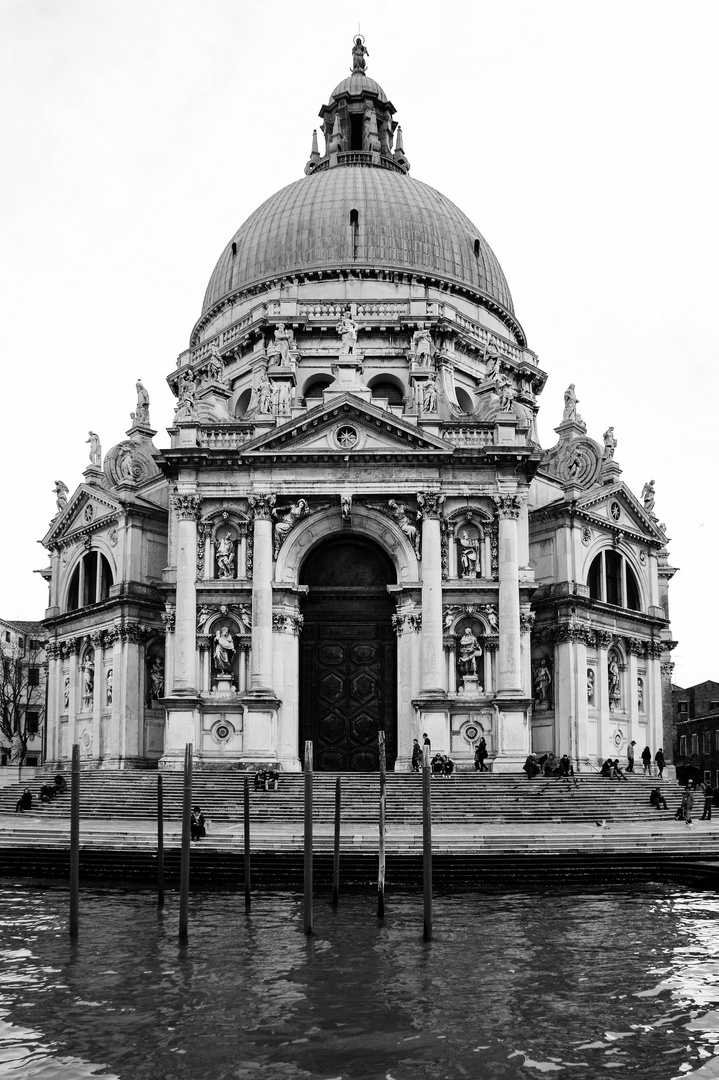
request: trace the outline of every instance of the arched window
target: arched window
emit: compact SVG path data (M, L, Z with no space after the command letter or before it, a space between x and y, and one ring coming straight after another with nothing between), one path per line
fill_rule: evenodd
M372 398L384 407L395 405L401 406L403 403L403 393L401 388L394 383L387 380L382 380L374 383L371 387Z
M460 387L456 387L456 395L457 401L460 407L465 414L469 415L474 412L475 405L469 392Z
M66 610L70 611L106 600L113 582L111 569L108 560L98 551L90 551L84 555L81 561L73 572L68 590Z
M637 611L641 610L640 592L635 573L624 557L613 549L604 549L593 560L588 572L587 581L590 597L614 605Z
M350 214L351 242L352 250L352 257L354 261L358 258L359 242L359 213L357 209L351 209Z

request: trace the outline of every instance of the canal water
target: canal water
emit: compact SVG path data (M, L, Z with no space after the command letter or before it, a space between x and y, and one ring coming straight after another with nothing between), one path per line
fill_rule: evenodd
M315 899L315 932L308 940L303 933L301 896L291 892L257 894L247 915L241 894L200 892L191 896L189 942L179 946L177 895L158 913L152 892L86 888L82 891L79 941L71 945L67 933L68 891L44 882L0 883L0 1077L76 1080L97 1076L127 1080L277 1080L383 1078L387 1080L564 1075L574 1077L719 1077L719 897L664 884L596 892L458 893L435 897L433 942L422 942L422 895L388 895L384 922L376 919L376 897L370 892L343 896L336 912L322 896Z

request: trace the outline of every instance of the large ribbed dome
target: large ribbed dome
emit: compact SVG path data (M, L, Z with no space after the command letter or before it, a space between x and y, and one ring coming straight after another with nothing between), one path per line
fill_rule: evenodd
M432 275L482 294L513 315L513 305L507 282L494 253L469 218L442 193L394 169L357 165L320 170L293 183L273 195L246 220L225 249L213 272L204 299L203 314L224 297L270 278L306 271L373 267Z

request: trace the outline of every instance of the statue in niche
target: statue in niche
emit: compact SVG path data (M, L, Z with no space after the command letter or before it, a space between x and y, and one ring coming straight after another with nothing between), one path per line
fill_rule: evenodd
M577 420L577 409L578 399L575 392L575 384L571 384L564 393L564 402L563 421L572 420Z
M421 411L428 413L437 411L437 397L436 378L433 374L427 380L422 387L421 383L420 407Z
M294 331L290 328L286 328L284 323L278 323L277 327L274 332L274 344L268 352L275 358L275 363L279 366L293 366L293 361Z
M482 649L477 638L468 625L463 632L459 640L458 646L457 669L463 686L466 677L478 678L478 667L477 660L482 654Z
M411 350L415 361L418 366L423 366L428 367L432 366L434 348L430 331L425 327L421 327L413 333L411 344Z
M63 687L63 707L65 712L68 712L69 708L70 694L70 678L67 674L64 678Z
M301 518L307 516L310 512L308 504L305 499L300 499L295 503L288 507L279 508L273 513L284 515L275 522L274 531L274 557L276 558L282 544L291 530Z
M407 514L407 506L403 503L398 503L394 500L389 500L388 505L391 515L403 532L411 542L417 556L419 558L419 533L417 527L412 524Z
M470 536L467 529L463 529L460 533L457 539L459 550L461 573L461 577L474 577L478 576L480 569L480 543L479 538Z
M69 490L67 486L61 481L57 480L53 489L53 493L56 497L56 504L57 512L60 513L67 506Z
M358 334L362 327L353 320L348 309L341 317L336 327L337 332L341 339L341 344L339 354L341 356L353 355L356 351Z
M90 444L89 459L92 465L97 467L101 466L102 453L100 440L98 435L90 430L88 440L85 442Z
M194 413L196 390L196 381L192 371L187 371L178 385L178 402L175 414L175 421L191 419Z
M251 615L246 605L240 603L238 610L238 616L242 625L242 631L246 633L251 633L252 627Z
M114 677L113 668L108 668L106 676L106 705L109 706L113 703L113 685Z
M510 380L505 375L500 375L498 381L498 385L497 389L499 400L499 409L503 412L510 412L515 398L515 390Z
M644 683L642 678L638 676L637 681L637 688L638 710L643 713L644 710Z
M588 668L586 673L587 687L587 699L590 704L593 704L594 700L595 684L595 673L592 668Z
M119 470L121 479L131 481L135 480L134 471L134 445L123 447Z
M84 703L87 708L92 704L94 693L94 659L88 655L84 665Z
M136 425L149 425L150 421L149 414L149 407L150 401L149 394L139 378L136 384L137 401L135 413L131 413L131 418Z
M621 707L621 677L619 665L617 658L615 654L610 654L608 661L608 677L609 705L611 712Z
M222 535L218 534L214 542L217 577L220 579L227 579L234 578L235 572L234 567L235 559L234 541L231 532L227 531Z
M649 514L653 516L653 512L655 503L655 480L650 480L644 484L641 495L645 510Z
M226 625L215 631L214 640L214 657L215 671L219 674L231 674L235 653L235 646L229 629Z
M256 392L257 394L259 412L267 414L272 413L273 409L273 394L272 387L267 376L266 372L262 371Z
M152 662L150 671L151 693L151 700L160 700L164 695L164 685L165 679L164 664L161 658L155 657Z
M369 55L361 35L357 35L353 42L352 55L353 66L352 73L358 73L363 74L367 68L365 57Z
M547 663L546 659L542 659L535 671L534 676L534 685L535 697L538 707L544 708L548 708L550 703L550 691L552 680L552 676Z
M604 445L603 460L608 461L613 460L615 451L618 442L614 436L614 428L610 426L603 435Z

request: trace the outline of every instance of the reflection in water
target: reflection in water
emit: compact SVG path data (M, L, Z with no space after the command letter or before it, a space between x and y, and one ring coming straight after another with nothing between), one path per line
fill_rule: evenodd
M719 1077L719 898L670 886L651 885L624 892L511 895L496 893L453 894L435 899L435 941L421 941L421 895L391 895L384 924L376 921L373 895L344 896L338 912L315 900L316 933L308 940L303 936L301 898L291 893L260 894L246 916L240 895L203 893L192 896L189 945L177 945L177 897L158 915L151 892L84 891L79 942L71 946L67 933L67 892L22 884L0 887L0 1076L68 1080L100 1075L127 1080L255 1078L382 1078L527 1077L538 1072L593 1076Z

